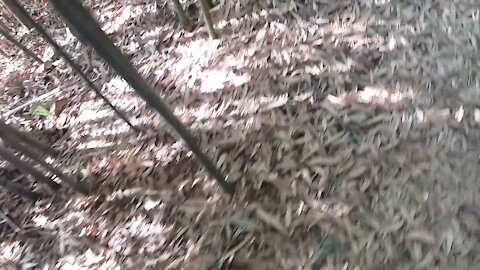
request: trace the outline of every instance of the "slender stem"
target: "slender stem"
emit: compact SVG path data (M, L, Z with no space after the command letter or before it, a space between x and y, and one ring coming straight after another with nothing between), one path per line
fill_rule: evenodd
M37 170L34 167L31 163L24 161L17 157L7 149L3 146L0 145L0 156L2 157L21 171L34 177L36 180L48 185L51 189L55 190L59 190L59 184L55 182L51 179L47 177Z
M213 21L209 10L209 6L207 0L199 0L200 2L201 9L203 14L204 21L207 27L208 32L211 39L213 39L217 38L217 35L213 27Z
M38 140L34 137L29 134L22 132L16 128L7 124L2 120L0 118L0 135L1 137L3 133L8 132L16 137L20 140L27 144L32 146L32 147L36 148L42 152L46 153L51 156L58 156L58 151L55 150L48 145Z
M147 103L147 104L158 112L173 130L186 144L189 148L197 157L209 173L215 178L217 182L227 193L234 194L234 185L225 181L225 179L218 169L199 147L194 138L168 108L125 57L112 41L101 29L98 24L87 10L79 3L75 1L55 0L50 0L58 12L62 15L64 19L69 21L77 30L96 50L132 87Z
M107 105L124 121L134 130L140 133L140 129L134 126L126 116L125 114L118 109L109 101L107 97L102 94L100 90L82 71L80 66L74 62L70 56L55 42L42 26L41 26L32 19L30 15L17 0L7 0L11 1L14 6L31 22L33 26L55 49L64 59L84 80L87 84ZM77 2L75 1L65 1L68 2Z
M172 0L174 5L174 9L178 16L182 25L186 30L190 30L190 22L179 0Z
M0 35L4 36L5 38L28 55L30 57L34 60L40 63L43 63L43 61L30 50L25 46L18 41L4 29L2 28L4 27L0 27Z
M7 142L14 148L26 156L42 165L46 170L55 175L64 182L71 186L74 190L88 196L88 190L84 186L77 182L69 176L65 174L57 168L53 167L52 165L48 163L33 151L29 148L21 144L19 140L11 136L7 136Z

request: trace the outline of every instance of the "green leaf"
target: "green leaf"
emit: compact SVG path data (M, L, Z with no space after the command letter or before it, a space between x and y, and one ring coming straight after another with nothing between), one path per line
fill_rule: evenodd
M359 133L359 132L354 129L351 129L350 131L350 135L353 140L357 145L361 145L363 143L363 139Z
M330 240L326 237L320 236L321 235L317 235L314 237L314 241L317 247L312 259L311 263L311 267L312 266L319 263L328 255L335 255L337 252L338 248L338 244L335 240Z
M48 109L41 105L38 105L34 111L33 110L32 115L39 116L45 116L45 117L50 115L50 113Z

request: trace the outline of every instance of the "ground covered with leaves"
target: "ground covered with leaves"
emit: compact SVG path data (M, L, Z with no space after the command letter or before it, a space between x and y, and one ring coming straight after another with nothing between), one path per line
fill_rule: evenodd
M46 196L34 204L1 190L0 209L10 217L1 225L0 265L6 269L130 269L480 269L480 193L479 172L480 126L480 60L477 47L480 40L480 10L477 0L376 1L358 0L328 1L218 0L211 12L220 38L210 41L197 4L190 0L184 5L195 26L191 33L182 29L169 0L93 1L85 2L104 29L186 126L237 188L233 199L224 194L183 144L170 136L162 120L87 46L78 41L43 1L24 1L27 7L102 89L103 93L145 132L138 135L108 109L37 33L14 25L14 19L5 15L14 34L46 62L39 65L2 41L0 111L4 118L52 144L64 154L52 161L90 187L91 195L85 198L65 188L55 194L23 177L6 163L0 167L1 173L26 183ZM46 93L46 99L18 109L30 100Z

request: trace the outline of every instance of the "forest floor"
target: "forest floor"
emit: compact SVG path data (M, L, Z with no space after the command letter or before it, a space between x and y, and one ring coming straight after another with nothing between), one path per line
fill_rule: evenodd
M96 53L78 41L42 1L23 1L34 16L75 59L115 105L125 111L134 124L148 130L140 135L133 131L107 108L38 34L14 25L15 21L5 13L6 22L17 37L44 60L45 64L35 63L4 41L0 44L6 55L0 55L0 112L4 118L43 139L64 153L53 161L91 187L91 196L83 197L66 188L52 196L46 188L27 179L21 180L46 196L34 204L1 190L0 207L18 227L15 232L7 222L0 223L0 269L15 269L435 269L480 269L480 60L478 49L480 38L480 10L477 0L408 0L387 1L343 0L282 1L218 0L212 14L220 38L210 41L197 7L190 0L186 6L195 26L192 32L183 31L168 0L85 1L90 8L100 24L197 139L204 150L236 186L236 195L230 199L210 178L186 147L167 133L163 122ZM52 93L49 98L18 111L11 111L39 95ZM20 173L3 163L0 173L16 178Z

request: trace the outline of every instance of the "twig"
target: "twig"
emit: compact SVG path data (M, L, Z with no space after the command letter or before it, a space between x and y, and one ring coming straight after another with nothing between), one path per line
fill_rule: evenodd
M215 31L214 31L212 18L211 17L209 4L207 0L199 0L205 23L209 34L210 38L213 39L217 38L217 35Z
M31 16L20 3L16 0L8 0L18 9L20 13L28 19L32 24L35 29L43 36L45 40L52 45L55 49L74 70L84 79L87 84L107 105L124 121L134 130L140 133L140 129L134 126L126 116L125 114L118 109L109 101L107 97L102 94L100 90L85 74L81 69L81 67L73 61L69 54L66 53L52 38L41 25L40 25L31 18ZM70 2L76 2L74 1L67 1Z
M78 1L50 0L58 12L62 15L64 19L69 21L69 24L76 28L77 32L81 34L95 49L103 59L107 62L130 84L137 94L143 98L151 108L157 111L173 130L186 144L199 160L206 169L215 179L225 192L233 195L235 188L232 183L228 183L220 171L208 157L203 152L192 135L175 116L170 110L141 76L113 42L102 30L95 20L85 7Z
M19 106L13 109L6 112L3 116L6 118L15 113L33 104L44 100L47 99L56 94L63 91L58 87L49 92L34 98Z
M174 5L174 9L178 16L182 25L186 30L190 30L190 22L179 0L172 0Z

